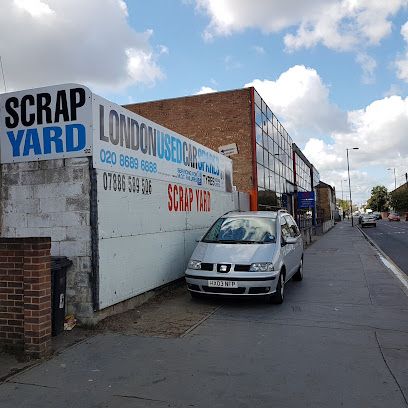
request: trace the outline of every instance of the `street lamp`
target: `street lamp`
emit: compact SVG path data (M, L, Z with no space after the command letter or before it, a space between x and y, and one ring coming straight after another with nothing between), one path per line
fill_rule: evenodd
M394 174L394 177L395 189L397 188L396 175L396 169L394 168L387 168L387 170L393 170Z
M352 226L354 226L352 209L352 205L351 190L350 174L349 165L349 150L357 150L360 148L356 147L352 147L354 148L346 148L347 155L347 159L348 177L349 189L350 207L350 212L352 224Z

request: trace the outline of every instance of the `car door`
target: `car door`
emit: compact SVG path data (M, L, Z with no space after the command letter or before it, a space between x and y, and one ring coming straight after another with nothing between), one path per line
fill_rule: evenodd
M299 229L295 221L292 216L288 215L286 215L288 225L289 225L292 235L292 236L296 238L296 242L293 246L293 251L292 255L293 257L294 271L295 273L300 263L301 258L303 254L303 241L300 230Z
M286 280L289 280L293 273L295 267L294 260L294 245L286 243L282 246L281 244L281 253L283 261L286 267ZM289 225L286 216L282 216L280 220L281 232L281 236L282 242L286 242L286 238L293 236Z

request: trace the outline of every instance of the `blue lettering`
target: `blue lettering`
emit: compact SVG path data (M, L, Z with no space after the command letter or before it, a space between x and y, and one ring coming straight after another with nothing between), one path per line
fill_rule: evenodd
M67 152L75 151L79 151L83 149L86 145L86 130L83 124L72 124L70 125L66 125L66 148ZM76 145L74 142L74 134L76 137Z
M164 134L161 132L157 131L157 139L158 137L157 149L158 157L163 160L165 152L164 145Z
M177 150L176 142L176 138L173 136L171 136L171 161L173 162L177 162L177 156L176 158L177 153L176 148Z
M181 163L182 161L182 144L179 138L176 139L177 155L177 163Z
M170 135L166 134L165 137L165 159L168 161L170 161L171 157L171 139Z
M62 153L64 149L63 148L63 141L61 140L62 134L62 129L59 127L47 127L43 129L44 150L44 154L50 154L52 151L51 146L51 142L54 142L55 146L55 152L58 153Z
M14 136L14 131L8 131L7 134L8 137L12 146L13 153L13 157L19 157L20 155L20 147L22 139L24 134L24 130L19 130L16 136Z
M24 148L23 155L23 156L27 156L30 154L30 150L34 150L34 154L37 155L41 154L41 148L39 140L38 132L36 128L32 129L27 129Z

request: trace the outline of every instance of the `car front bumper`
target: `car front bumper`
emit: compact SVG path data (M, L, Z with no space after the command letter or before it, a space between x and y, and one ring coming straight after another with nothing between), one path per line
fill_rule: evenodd
M241 273L218 273L195 270L187 269L185 275L186 282L189 291L209 295L244 296L262 296L271 294L276 292L276 288L278 281L279 272L275 271L260 273L249 272ZM236 287L209 287L209 281L215 281L236 282Z

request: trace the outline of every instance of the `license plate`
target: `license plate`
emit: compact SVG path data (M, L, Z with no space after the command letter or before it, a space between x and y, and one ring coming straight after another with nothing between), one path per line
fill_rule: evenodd
M233 288L238 288L238 282L234 281L213 280L209 280L208 282L208 286L210 287L214 287Z

